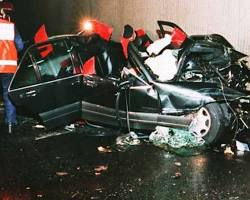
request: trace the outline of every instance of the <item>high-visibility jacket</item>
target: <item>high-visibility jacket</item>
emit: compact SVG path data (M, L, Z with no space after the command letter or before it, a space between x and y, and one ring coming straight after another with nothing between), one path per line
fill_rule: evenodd
M0 19L0 73L15 73L17 68L17 51L16 49L14 40L15 36L15 32L14 23L12 23L6 20Z

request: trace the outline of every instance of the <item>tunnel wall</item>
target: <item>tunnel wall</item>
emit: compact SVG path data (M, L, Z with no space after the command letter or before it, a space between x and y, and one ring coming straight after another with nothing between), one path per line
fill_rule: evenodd
M31 19L26 18L24 22L20 22L23 16L23 10L18 12L22 14L19 14L19 26L23 23L28 23L33 24L33 30L40 23L45 23L50 35L56 34L78 32L81 19L96 18L108 23L114 27L113 38L117 40L122 32L123 25L128 23L135 27L144 28L152 38L156 37L155 31L157 27L156 20L166 20L175 22L189 34L203 34L216 33L224 35L233 45L237 49L250 55L250 0L191 0L105 0L22 0L23 9L29 9L29 15L31 15Z

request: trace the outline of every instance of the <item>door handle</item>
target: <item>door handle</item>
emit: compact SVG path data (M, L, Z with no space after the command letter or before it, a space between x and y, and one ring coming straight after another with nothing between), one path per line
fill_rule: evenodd
M35 97L37 94L36 90L30 90L24 93L25 94L20 94L20 98L29 97Z
M99 86L98 85L96 81L92 80L85 79L83 82L83 84L92 88Z
M77 85L81 84L80 83L80 80L78 80L71 83L72 86Z

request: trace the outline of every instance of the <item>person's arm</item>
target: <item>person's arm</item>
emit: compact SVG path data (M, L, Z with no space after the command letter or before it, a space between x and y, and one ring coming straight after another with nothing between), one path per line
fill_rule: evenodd
M23 51L24 45L23 41L17 29L15 27L15 38L14 39L17 51L20 52L22 49Z

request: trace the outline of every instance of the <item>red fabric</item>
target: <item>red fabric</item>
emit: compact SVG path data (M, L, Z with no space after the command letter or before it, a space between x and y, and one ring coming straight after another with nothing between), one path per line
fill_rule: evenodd
M48 40L47 32L46 31L44 23L38 30L35 35L34 39L35 43L43 42Z
M172 37L171 41L173 46L177 48L179 48L183 42L184 42L187 37L187 36L184 32L179 29L175 27L173 30L172 35L171 33Z
M103 23L96 20L90 20L92 21L88 21L92 24L92 30L95 34L96 33L101 36L104 40L109 41L111 37L113 30L113 28L112 27L108 25Z
M83 67L82 72L84 76L87 75L91 75L96 74L95 65L95 57L92 57L84 63Z
M139 29L135 31L138 38L139 37L146 35L145 31L143 29ZM147 41L144 46L147 47L151 44L149 43L151 42Z
M125 58L128 58L128 44L130 40L126 38L121 38L121 43L123 51Z
M135 31L138 38L139 37L145 35L145 31L143 29L139 29Z
M36 34L35 35L34 39L35 43L44 42L48 40L48 36L45 28L45 25L42 25L38 30ZM49 53L53 51L53 48L51 44L46 44L48 45L44 45L37 48L40 50L40 54L42 58L46 57Z
M75 67L74 66L73 71L74 76L76 74L80 74L81 72L81 68L79 67Z

